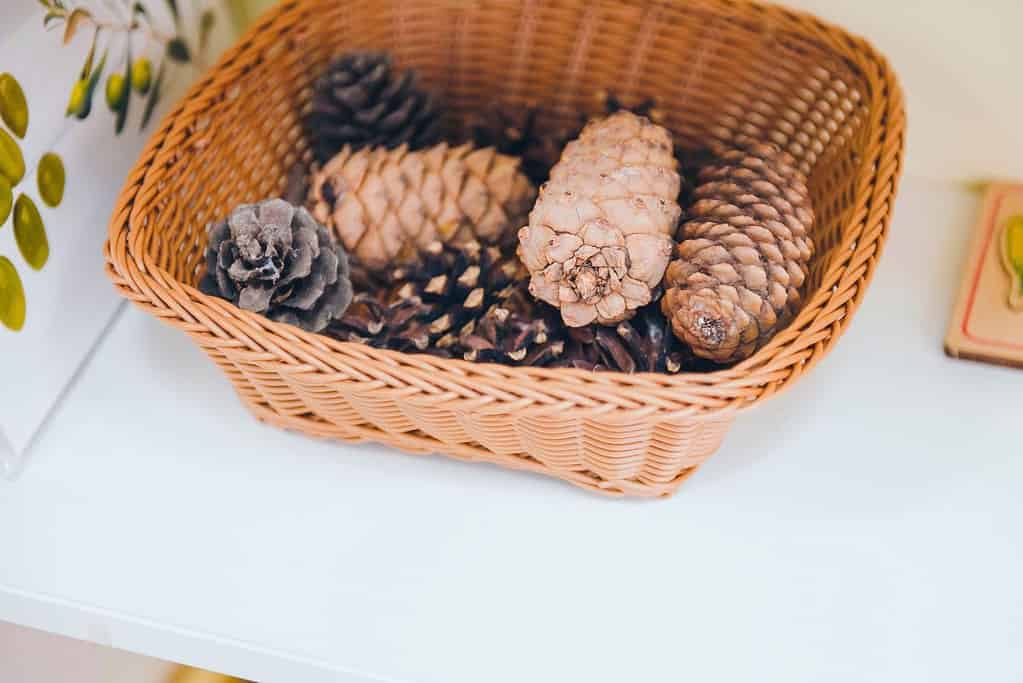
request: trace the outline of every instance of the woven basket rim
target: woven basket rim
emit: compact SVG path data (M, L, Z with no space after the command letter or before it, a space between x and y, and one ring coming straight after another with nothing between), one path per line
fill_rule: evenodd
M886 59L869 42L807 12L746 0L722 0L718 3L779 12L795 23L810 23L861 52L875 70L884 92L872 95L871 126L882 138L871 157L861 159L856 177L857 198L871 191L869 206L887 209L870 238L862 239L872 212L859 211L849 220L859 222L857 229L846 231L821 282L794 319L767 344L748 359L733 366L707 372L659 373L595 372L569 368L519 367L379 349L316 334L248 312L175 279L169 272L155 264L144 246L132 239L137 224L136 199L151 187L151 170L174 154L174 139L185 132L184 110L223 95L224 90L209 92L215 75L245 61L261 33L286 29L296 20L289 14L302 0L289 0L270 9L191 87L157 127L125 184L112 217L104 250L107 273L124 296L164 318L176 317L215 335L203 321L217 321L216 329L233 328L233 336L256 353L272 352L294 372L338 372L340 367L353 370L337 356L366 358L403 374L394 388L418 387L422 391L438 394L447 380L455 388L460 380L487 386L489 400L497 401L503 387L515 386L520 391L506 391L510 402L530 397L530 405L540 411L564 403L599 409L656 412L664 418L720 414L752 405L784 389L830 351L859 306L875 270L891 218L891 199L897 191L903 165L905 116L902 91ZM185 309L161 295L183 294L190 305ZM154 279L162 289L139 281L139 275ZM274 340L270 348L252 339ZM593 397L585 388L595 388L602 397ZM620 399L607 400L610 387ZM644 4L672 4L658 0ZM263 45L257 54L272 49ZM387 387L387 379L375 378Z

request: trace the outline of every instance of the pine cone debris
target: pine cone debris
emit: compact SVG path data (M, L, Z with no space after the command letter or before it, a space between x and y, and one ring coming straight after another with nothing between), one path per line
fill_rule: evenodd
M531 212L528 225L519 231L519 254L531 274L530 293L558 308L567 326L581 327L595 322L609 326L630 318L638 308L652 302L652 292L660 283L674 247L673 239L681 210L676 200L681 186L670 134L666 129L632 113L623 111L587 124L578 139L568 144Z
M496 103L480 112L469 115L468 127L471 139L476 147L493 147L500 153L522 158L522 171L538 187L548 180L551 169L559 160L562 152L567 143L579 136L587 121L587 116L580 114L578 121L567 125L553 125L547 129L541 125L541 119L552 118L549 112L537 106L519 106L502 103ZM639 116L645 116L659 124L662 117L654 99L647 98L628 108L613 92L599 91L594 94L595 103L603 115L609 115L625 109Z
M673 336L656 303L639 310L635 318L612 327L588 326L580 328L565 327L558 310L531 297L517 257L500 255L494 247L480 249L474 244L458 249L438 242L426 249L422 263L385 272L366 269L354 262L352 278L358 291L347 313L329 327L327 333L338 339L383 348L479 362L495 362L514 366L575 368L590 371L653 372L675 373L693 367L693 359Z
M507 313L496 312L503 292L515 281L521 267L516 258L503 256L497 247L471 242L458 246L435 242L424 248L420 261L394 269L382 276L379 271L355 266L355 281L364 284L348 312L330 330L331 335L343 340L361 342L376 347L401 351L426 352L449 357L461 357L472 351L489 359L524 358L538 335L542 338L543 325L526 324L536 332L531 336L519 328L520 320L508 320ZM496 334L516 328L517 339L508 339L505 346L496 341ZM489 349L476 336L489 340L493 348Z
M392 148L405 144L414 149L430 146L439 140L439 116L431 96L417 88L415 72L409 69L398 75L393 72L389 54L375 52L355 52L344 56L332 63L315 84L310 113L305 120L306 133L316 158L323 164L347 145L355 149L377 146Z
M469 128L473 144L478 148L493 147L500 153L520 158L522 170L534 185L538 187L548 180L551 168L557 163L566 144L577 136L582 126L575 127L571 130L561 129L543 132L538 125L542 111L537 107L519 108L503 105L494 105L486 111L485 115L476 115L471 118Z
M676 258L667 269L662 307L665 316L670 319L675 335L691 347L695 355L720 363L730 363L747 358L797 313L813 250L811 235L814 217L805 178L789 155L770 145L749 143L743 148L724 152L719 162L703 168L687 218L682 226Z
M242 309L263 314L273 320L293 324L307 331L318 332L345 312L353 296L346 253L334 245L327 230L316 222L304 208L297 208L282 199L271 199L255 204L237 206L226 220L208 225L207 271L199 286L201 292L230 300Z
M485 245L515 240L515 227L523 224L535 197L535 189L519 169L519 161L490 149L475 149L468 145L456 147L440 144L426 150L411 152L404 146L394 150L378 148L355 151L347 147L314 174L307 203L315 217L333 230L348 251L368 268L386 268L415 262L423 248L437 240L458 247L478 240Z

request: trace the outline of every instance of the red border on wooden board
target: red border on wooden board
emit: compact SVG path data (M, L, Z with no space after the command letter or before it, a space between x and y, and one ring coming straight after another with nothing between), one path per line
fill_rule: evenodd
M1023 187L1014 187L1005 189L998 195L993 204L988 220L988 227L983 246L980 253L966 309L961 328L964 335L973 341L1000 347L1023 350L1023 344L1017 344L978 337L971 333L968 328L984 263L987 257L995 231L996 221L1007 194L1011 191L1021 191Z

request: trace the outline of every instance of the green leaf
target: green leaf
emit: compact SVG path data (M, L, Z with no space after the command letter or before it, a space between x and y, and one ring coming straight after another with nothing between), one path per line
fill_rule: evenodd
M212 30L215 24L216 16L212 9L207 9L201 14L199 29L199 50L201 54L206 50Z
M166 52L168 56L175 61L183 63L190 62L191 56L187 45L181 37L176 37L167 44Z
M140 126L140 130L144 129L148 124L157 105L160 97L166 62L166 60L162 60L158 68L156 78L150 91L144 108L142 120Z
M148 11L145 6L140 2L136 1L132 7L132 16L144 16L148 21L149 17Z
M51 22L56 19L60 19L64 17L63 13L52 10L48 11L43 20L44 28L47 28Z
M92 72L89 78L91 88L95 87L102 75L107 59L109 48L105 49L99 63Z
M115 134L119 135L123 131L128 113L131 96L131 69L132 65L130 41L126 41L125 67L124 80L124 92L118 105L117 109L115 125Z
M79 7L75 9L67 16L63 41L65 45L70 43L78 29L85 23L88 23L92 17L91 13L87 10Z
M79 77L82 80L86 79L90 76L93 64L95 51L99 33L98 29L93 33L93 38Z
M180 15L176 0L166 0L166 2L176 23L180 20Z

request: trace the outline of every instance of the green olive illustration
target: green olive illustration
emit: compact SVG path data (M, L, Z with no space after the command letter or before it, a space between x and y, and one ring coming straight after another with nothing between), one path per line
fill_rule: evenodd
M106 102L111 111L116 113L123 102L123 98L128 94L127 86L124 75L117 73L111 73L107 80L106 87Z
M13 203L13 194L11 186L5 177L0 176L0 227L2 227L11 211Z
M88 94L89 92L89 79L80 79L73 86L69 99L66 111L67 116L77 115L81 118L87 116L90 105Z
M26 306L24 290L20 277L12 262L4 256L0 256L0 323L12 331L18 331L23 327L26 315Z
M145 94L150 90L152 79L152 66L150 60L143 57L135 60L131 68L131 84L135 91L141 94Z
M34 202L26 194L20 194L15 202L14 211L14 231L16 243L25 261L35 270L41 270L46 263L49 255L49 244L41 216Z
M25 165L22 153L16 141L4 130L0 128L0 175L4 176L12 186L16 185L23 178L25 171Z
M57 207L62 200L65 186L65 169L61 157L51 152L43 155L37 168L37 183L40 196L45 204L51 207Z
M10 73L1 73L0 78L0 117L14 133L18 138L23 138L27 131L29 116L27 102L23 91L17 80Z

